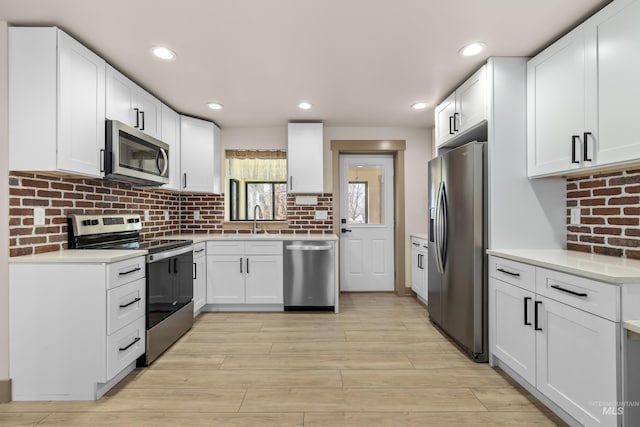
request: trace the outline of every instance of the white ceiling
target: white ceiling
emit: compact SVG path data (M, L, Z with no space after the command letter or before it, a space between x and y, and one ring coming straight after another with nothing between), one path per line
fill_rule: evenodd
M403 126L416 127L433 125L433 105L440 101L490 56L530 56L604 5L608 0L184 0L110 0L102 2L81 0L0 0L0 19L12 24L57 25L81 41L117 68L181 113L213 120L222 127L259 127L282 126L289 120L322 120L329 126ZM466 43L478 40L485 42L489 47L480 57L463 58L456 52ZM165 45L178 53L177 61L163 62L149 54L152 45ZM428 110L414 111L408 107L418 100L430 103ZM302 99L311 102L315 107L307 112L295 107ZM221 102L225 108L219 111L209 110L205 104L211 101Z

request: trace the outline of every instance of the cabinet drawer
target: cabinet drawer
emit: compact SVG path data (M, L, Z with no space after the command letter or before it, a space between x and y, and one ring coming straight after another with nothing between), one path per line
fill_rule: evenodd
M205 241L200 243L194 244L193 256L195 260L196 259L200 258L206 255L206 245Z
M110 264L107 267L107 289L111 289L119 286L145 277L145 256L134 258Z
M412 237L411 238L411 242L412 248L414 248L423 252L426 252L428 249L428 241L420 238Z
M206 247L206 251L207 255L244 255L244 241L233 241L213 241L207 242Z
M619 322L620 318L618 309L619 295L620 290L618 286L541 268L536 268L536 293L585 311L605 318L615 322Z
M283 255L283 248L282 241L253 241L245 243L245 255Z
M111 379L145 352L146 331L145 328L145 317L143 316L111 335L107 335L107 380Z
M107 334L111 334L145 314L145 302L146 280L143 278L107 291Z
M535 292L535 267L530 265L492 256L489 259L489 276L514 285L532 292Z

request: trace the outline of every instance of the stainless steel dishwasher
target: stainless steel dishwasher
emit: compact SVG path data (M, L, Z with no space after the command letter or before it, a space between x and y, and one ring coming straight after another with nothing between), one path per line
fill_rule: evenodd
M335 282L334 241L308 241L284 241L284 302L285 310L314 310L333 309L335 296Z

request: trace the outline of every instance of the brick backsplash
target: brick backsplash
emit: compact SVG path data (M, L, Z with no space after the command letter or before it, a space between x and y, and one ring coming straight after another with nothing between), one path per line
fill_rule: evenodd
M179 201L178 196L171 193L133 188L125 184L118 184L95 179L74 179L15 172L11 172L9 179L9 206L10 256L27 255L61 250L67 247L67 216L71 214L112 214L125 213L140 214L143 218L143 227L140 232L143 239L156 238L175 233L179 228L179 219L178 215ZM34 226L33 217L34 207L45 207L45 225ZM144 221L144 210L150 212L150 221ZM165 221L165 211L169 212L169 220Z
M567 179L567 249L628 258L640 259L640 170L636 169L622 172L603 174L586 177ZM580 207L581 215L580 225L570 225L570 207Z
M239 223L236 227L232 222L224 223L224 195L202 195L198 194L186 195L182 194L180 199L181 207L181 218L180 227L183 232L218 234L242 234L249 233L250 229L244 224ZM333 234L333 199L332 194L326 193L318 196L318 205L295 205L296 195L287 195L287 224L282 227L269 227L268 223L262 223L262 230L269 228L268 233L291 234ZM328 220L315 220L315 211L326 211ZM200 219L196 220L194 216L194 211L199 211Z
M224 223L224 195L182 194L155 190L135 188L128 185L93 179L77 179L18 172L11 172L9 179L9 204L10 256L16 256L56 251L67 248L67 217L71 214L140 214L143 218L143 227L140 234L143 239L159 238L182 231L186 233L233 234L251 232L245 224ZM295 205L295 196L289 195L287 201L287 223L273 229L266 225L261 228L269 228L269 233L292 234L331 234L333 225L333 199L331 194L318 195L318 205L301 206ZM35 226L33 220L34 207L45 207L45 225ZM328 220L315 220L315 211L328 211ZM144 221L144 210L150 212L150 221ZM196 209L200 214L200 219L195 221L193 213ZM165 220L165 212L169 212L169 221Z

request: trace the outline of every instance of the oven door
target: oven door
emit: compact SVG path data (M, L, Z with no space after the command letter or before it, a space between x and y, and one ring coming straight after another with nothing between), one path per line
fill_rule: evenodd
M148 330L156 325L192 301L193 295L193 246L186 247L147 256L147 317L146 321Z
M138 130L118 121L107 120L107 152L105 177L121 181L129 182L140 185L159 185L168 183L169 169L169 146L162 142Z

